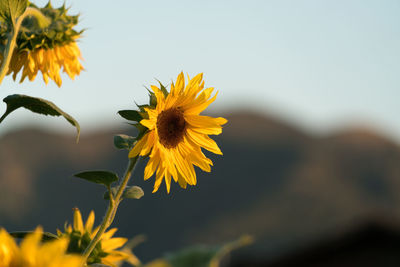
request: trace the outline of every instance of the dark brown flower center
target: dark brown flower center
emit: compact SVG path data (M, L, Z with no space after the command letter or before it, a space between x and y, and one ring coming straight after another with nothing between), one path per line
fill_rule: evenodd
M180 109L174 108L170 108L172 109L165 110L160 113L157 118L157 124L156 124L158 132L160 142L164 147L169 148L173 148L177 146L183 139L186 129L186 122L184 118L183 113Z

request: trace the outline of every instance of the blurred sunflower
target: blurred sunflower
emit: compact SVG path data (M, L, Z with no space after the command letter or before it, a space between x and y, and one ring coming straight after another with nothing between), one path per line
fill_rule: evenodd
M78 15L74 16L67 15L68 10L64 5L59 8L53 8L49 2L45 7L39 8L30 2L30 6L39 10L48 20L48 25L44 28L39 26L37 19L33 17L29 17L25 18L22 24L21 31L17 37L16 46L11 58L7 75L13 74L13 79L16 80L18 72L22 71L20 82L24 81L27 76L30 81L33 81L40 70L46 85L51 78L60 88L62 81L60 71L67 73L70 78L74 79L77 74L78 76L83 68L80 62L82 58L80 50L76 42L81 35L82 31L78 32L72 28L78 24ZM0 40L3 51L7 41L7 37L11 26L6 23L0 24ZM1 60L3 60L3 55L0 56Z
M167 192L170 192L171 178L183 188L188 185L196 185L196 175L193 164L207 172L211 172L212 161L203 154L201 148L208 150L216 154L223 155L215 141L207 135L219 135L222 131L222 125L228 121L221 117L216 118L200 115L216 98L217 94L211 97L214 88L204 88L203 74L199 74L193 78L188 77L188 83L185 87L185 79L183 73L180 73L176 80L176 84L172 83L170 92L166 91L165 87L160 84L160 89L156 86L151 86L152 91L150 105L142 108L140 124L147 128L142 137L129 153L129 157L144 156L149 155L149 159L144 172L144 180L149 179L156 171L156 178L153 193L158 190L163 180L165 180Z
M100 241L90 255L87 261L87 264L100 263L114 267L116 267L124 261L129 263L135 266L140 264L140 262L135 255L128 250L121 251L116 249L120 248L127 242L127 238L117 237L118 238L112 237L117 230L117 228L113 228L104 233ZM83 222L81 213L79 209L75 208L74 213L73 225L69 225L66 223L64 233L57 229L57 234L61 237L65 236L69 237L70 241L68 248L68 252L82 254L96 234L100 227L93 229L95 219L95 215L93 211L91 211L85 224Z
M3 229L0 230L0 267L51 267L55 266L60 267L80 267L83 259L80 255L75 255L67 254L68 238L62 238L41 244L42 234L43 234L42 230L39 226L33 233L28 235L24 238L19 247L13 238Z

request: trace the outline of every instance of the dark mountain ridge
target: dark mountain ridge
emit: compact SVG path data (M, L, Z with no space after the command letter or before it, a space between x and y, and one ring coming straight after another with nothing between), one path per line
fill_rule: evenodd
M146 194L140 201L123 201L115 225L120 230L117 234L130 237L142 233L148 236L148 241L137 249L137 254L145 260L188 244L199 243L215 243L232 240L245 233L254 235L258 242L241 253L261 257L273 257L290 249L302 245L343 228L370 215L398 218L400 214L400 150L397 144L371 131L351 130L320 138L305 133L289 125L263 115L241 111L226 116L229 121L222 135L214 137L224 153L223 157L208 154L214 163L212 173L205 173L197 170L198 185L184 190L173 184L169 196L163 185L156 194L151 194L153 179L143 181L144 162L140 163L134 174L134 183L142 187ZM133 134L132 129L107 130L82 137L80 143L76 144L73 136L53 134L33 129L29 129L4 135L0 140L0 224L10 231L31 229L40 223L50 233L63 226L65 220L72 221L72 208L78 206L86 217L90 210L94 209L98 219L102 217L107 203L102 199L103 188L72 177L72 173L92 169L110 169L122 175L127 161L127 152L113 149L112 136L119 133Z

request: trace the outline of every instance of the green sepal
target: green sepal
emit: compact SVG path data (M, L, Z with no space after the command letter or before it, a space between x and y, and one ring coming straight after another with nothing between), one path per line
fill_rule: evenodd
M157 99L154 92L153 93L150 89L146 88L148 90L149 94L149 106L153 108L155 108L157 105Z
M74 253L79 254L77 253L82 253L88 245L90 243L91 239L88 233L83 234L80 231L74 230L68 235L69 237L69 242L67 250L68 253Z
M169 94L169 93L164 85L158 80L157 79L158 83L159 81L160 89L163 93L165 97L166 99L167 97Z
M44 16L41 18L36 15L26 17L22 23L20 31L16 41L16 47L17 51L30 51L41 48L47 49L51 49L57 46L61 46L76 41L85 30L78 31L73 28L79 23L79 14L72 16L67 14L69 9L65 8L65 4L58 8L54 8L49 2L45 7L41 8L38 7L32 3L29 3L29 7L36 9ZM0 26L0 48L5 45L8 35L11 30L10 25L6 23L2 23ZM21 1L19 0L8 0L11 1ZM4 0L0 0L0 1L4 2Z
M15 24L16 19L23 14L28 6L28 0L0 0L0 17L6 21L12 24Z
M73 175L76 177L81 178L86 180L92 182L105 185L107 187L108 187L114 182L118 181L119 177L115 173L107 171L87 171L76 174Z
M80 126L78 122L71 116L62 110L52 102L41 98L37 98L25 95L17 94L13 94L15 95L10 95L2 100L8 105L6 111L0 119L0 123L12 112L17 109L23 107L35 113L46 115L55 116L62 116L72 125L76 127L77 131L77 142L79 141L80 131Z
M122 196L123 198L132 199L139 199L144 196L144 192L142 188L138 186L127 186L124 191Z
M144 196L144 192L142 188L138 186L127 186L122 194L122 198L131 199L139 199ZM114 198L116 194L118 189L117 187L112 187L111 189L111 193ZM105 200L109 200L110 198L109 191L106 191L103 196L103 197Z
M145 105L140 105L136 103L136 105L139 109L141 113L146 113L145 108L149 108L151 106L144 104Z
M31 10L32 13L31 14L36 20L37 25L34 25L38 27L36 28L43 29L50 26L51 24L51 20L42 13L39 9L33 8Z
M76 230L73 230L72 233L68 234L69 240L69 242L67 250L68 254L82 254L86 249L89 245L92 239L91 238L88 232L86 232L83 234ZM102 250L101 243L102 242L98 242L95 247L89 256L87 260L87 263L91 266L93 266L89 264L100 263L101 263L101 258L105 257L109 254Z
M117 187L114 187L110 188L110 191L108 190L105 192L104 191L103 198L103 199L108 200L110 199L110 192L111 191L112 196L115 197L118 188Z
M15 238L21 239L27 237L25 236L34 233L33 231L18 231L16 232L12 232L9 234ZM43 232L42 237L42 241L49 241L53 240L58 239L60 238L56 235L48 232Z
M118 149L125 149L129 150L132 149L136 142L136 138L134 138L134 137L122 134L119 134L114 136L114 146Z
M140 124L130 124L133 126L138 130L138 134L136 138L137 141L141 139L145 134L148 130L148 128Z
M135 110L121 110L117 113L122 117L126 119L131 121L140 122L143 118L139 112Z

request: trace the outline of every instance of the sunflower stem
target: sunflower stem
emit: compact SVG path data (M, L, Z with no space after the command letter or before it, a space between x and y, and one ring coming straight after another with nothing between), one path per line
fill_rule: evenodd
M22 15L16 19L16 23L13 25L12 30L9 36L5 50L3 60L0 69L0 85L8 71L12 55L16 45L16 40L23 20L28 16L37 16L38 12L41 13L37 9L28 7Z
M86 262L91 253L101 239L102 236L107 229L112 223L115 217L116 212L121 201L122 195L130 179L132 173L137 162L139 157L133 157L135 158L130 158L128 166L126 170L123 178L118 188L116 195L113 197L110 196L110 199L108 208L98 231L86 249L83 254L84 261L83 266Z

